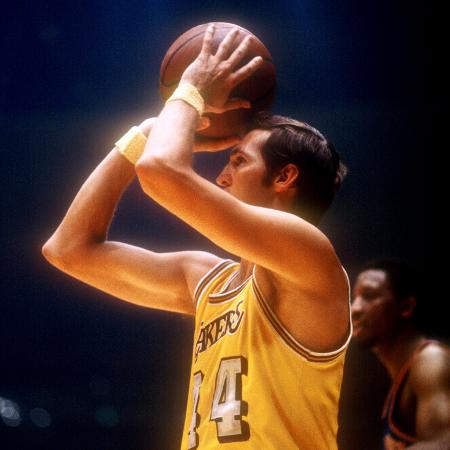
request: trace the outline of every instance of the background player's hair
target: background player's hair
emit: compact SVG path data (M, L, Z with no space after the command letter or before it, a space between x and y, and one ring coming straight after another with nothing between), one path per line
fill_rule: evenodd
M422 292L423 280L421 275L417 269L408 263L400 259L390 258L380 258L367 262L359 272L370 270L380 270L386 273L387 280L389 287L394 294L396 301L400 301L409 297L414 297L417 302L410 320L414 326L422 331L427 332L433 322L432 311L433 302L428 300L426 303L422 301Z
M364 265L364 266L360 272L373 269L376 270L383 270L386 274L388 283L397 300L402 300L409 297L414 297L418 303L420 295L420 282L421 278L413 267L404 261L391 258L381 258L379 259L373 260Z
M272 131L262 148L262 153L268 172L265 182L269 183L280 169L290 163L294 164L299 168L300 174L297 183L298 193L294 212L312 223L318 223L323 215L332 203L335 193L340 186L346 174L347 169L342 162L332 143L327 140L318 130L306 123L282 116L262 112L257 115L251 125L251 129L262 129Z

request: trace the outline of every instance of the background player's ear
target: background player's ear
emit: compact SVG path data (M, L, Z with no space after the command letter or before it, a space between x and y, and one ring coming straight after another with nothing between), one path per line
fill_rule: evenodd
M277 192L280 192L287 189L296 187L295 186L298 178L300 174L298 167L294 164L291 163L284 166L275 177L274 182L275 188Z

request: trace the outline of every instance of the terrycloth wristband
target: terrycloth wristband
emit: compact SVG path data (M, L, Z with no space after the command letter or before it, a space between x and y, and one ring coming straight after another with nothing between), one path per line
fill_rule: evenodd
M192 85L188 83L181 83L176 89L166 103L175 100L182 100L184 101L196 109L199 115L202 116L205 107L204 100L197 88Z
M145 136L137 126L134 126L114 144L120 153L134 165L135 165L138 160L142 154L147 140Z

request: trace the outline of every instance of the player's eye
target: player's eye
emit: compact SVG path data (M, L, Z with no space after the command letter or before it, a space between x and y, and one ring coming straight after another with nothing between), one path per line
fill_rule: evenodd
M245 162L245 158L244 158L241 156L236 156L232 159L232 163L234 166L238 166Z
M378 297L379 293L375 290L370 289L366 289L362 291L361 295L364 299L368 300L372 300Z

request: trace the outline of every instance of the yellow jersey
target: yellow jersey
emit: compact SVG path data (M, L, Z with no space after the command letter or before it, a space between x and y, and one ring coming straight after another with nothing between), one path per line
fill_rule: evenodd
M200 281L195 291L196 313L192 367L187 410L181 446L181 450L244 449L267 450L332 450L338 448L336 443L338 406L345 354L352 330L344 346L332 352L322 353L310 351L294 339L274 314L261 293L254 274L235 289L228 290L227 286L239 270L239 264L226 260L213 267Z

